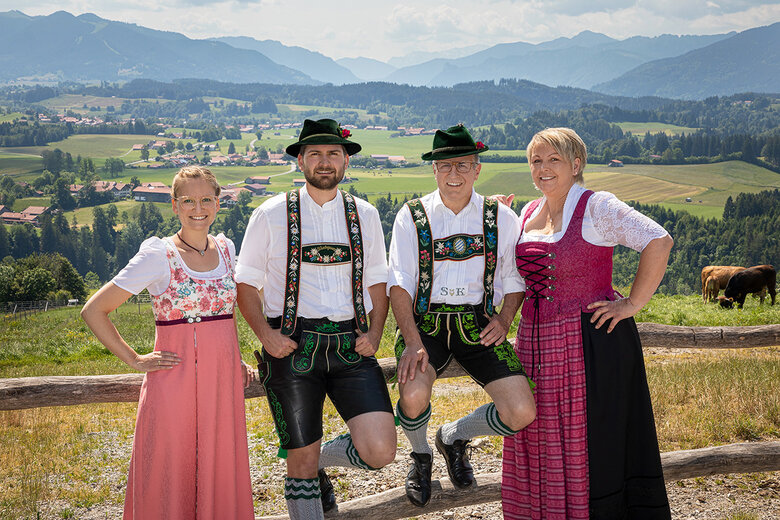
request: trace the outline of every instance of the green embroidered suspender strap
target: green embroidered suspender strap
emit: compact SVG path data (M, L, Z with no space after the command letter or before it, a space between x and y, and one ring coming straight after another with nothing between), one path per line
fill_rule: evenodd
M300 200L300 190L294 190L287 193L288 241L287 270L281 333L289 336L294 332L297 319L297 312L300 281L300 268L302 260L301 231ZM346 223L350 244L350 255L352 267L352 279L353 301L356 322L361 332L367 332L368 328L363 296L363 247L360 223L355 200L351 195L340 190L344 201ZM337 262L328 262L332 265Z
M346 192L340 190L344 200L345 216L350 245L352 265L352 285L353 303L356 323L360 331L364 333L368 331L368 323L365 310L363 295L363 269L364 265L362 236L359 217L356 204L353 196Z
M433 240L429 220L420 199L415 199L406 203L414 221L418 239L419 263L419 270L418 281L413 310L416 315L422 315L428 312L430 304L433 277L434 251L434 242L442 242ZM483 276L483 308L486 316L492 316L495 311L493 302L495 270L497 263L497 256L498 234L497 224L498 202L493 199L484 198L483 207L483 231L482 240L484 244L484 248L479 248L477 244L473 244L471 252L459 259L465 259L483 253L485 260L485 264ZM445 260L450 259L440 254L438 259ZM465 243L468 236L464 235L462 238Z
M414 222L417 233L419 258L418 281L413 310L415 315L423 315L427 313L429 308L432 288L433 272L433 263L434 255L432 234L428 217L422 204L419 199L413 199L406 203L409 209Z
M288 336L292 334L295 328L297 318L298 296L300 284L301 244L301 228L299 204L300 190L293 190L286 194L288 225L288 246L286 280L281 329L281 333Z
M495 273L497 262L498 236L497 218L498 212L498 201L491 198L485 197L483 203L483 225L484 247L484 267L483 284L484 288L483 305L484 311L487 316L493 316L495 311L493 302Z

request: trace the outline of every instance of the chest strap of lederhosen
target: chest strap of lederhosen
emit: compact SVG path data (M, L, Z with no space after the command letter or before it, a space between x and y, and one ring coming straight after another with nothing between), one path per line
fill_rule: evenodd
M418 240L419 273L414 305L414 314L421 315L427 313L429 309L432 289L434 256L434 242L428 217L420 200L416 199L406 202L415 224ZM483 205L483 249L476 254L484 254L483 290L483 309L486 315L492 316L494 312L493 300L495 271L497 263L497 254L498 234L497 223L498 201L485 198Z
M295 329L297 318L298 300L300 284L300 269L302 258L300 200L300 190L294 190L287 193L288 240L287 270L281 332L286 335L291 335ZM358 328L363 332L368 331L368 324L366 316L363 295L363 245L359 218L354 198L349 194L340 190L344 201L346 225L350 243L350 253L352 269L351 278L355 318ZM339 265L334 262L330 265Z

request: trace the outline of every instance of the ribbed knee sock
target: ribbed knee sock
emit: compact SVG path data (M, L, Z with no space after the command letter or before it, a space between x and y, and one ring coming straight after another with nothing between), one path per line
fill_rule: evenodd
M442 426L442 440L447 444L451 444L456 440L469 440L475 437L487 435L510 436L518 432L513 430L502 422L496 409L494 403L489 403L478 408L470 414L457 420Z
M301 479L286 477L285 479L284 492L289 516L291 520L324 520L324 515L322 507L321 496L318 478L308 479Z
M321 450L319 464L319 468L324 468L336 466L361 469L370 470L378 469L370 466L361 459L352 441L350 434L343 434L323 444Z
M426 410L417 418L409 418L403 413L399 402L396 406L396 411L401 427L410 443L412 447L412 452L431 455L433 453L427 439L427 431L428 425L431 415L431 405L429 404Z

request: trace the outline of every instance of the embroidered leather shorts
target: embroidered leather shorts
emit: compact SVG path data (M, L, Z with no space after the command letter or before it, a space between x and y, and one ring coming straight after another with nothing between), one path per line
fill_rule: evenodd
M375 357L364 357L355 352L354 347L356 338L354 321L335 322L325 319L310 319L298 318L298 325L291 338L298 342L298 348L290 355L280 359L271 356L263 350L263 362L258 365L260 380L264 386L282 449L294 449L307 446L322 437L322 418L325 395L329 397L344 421L365 413L380 411L393 413L388 390L382 371ZM279 321L272 318L268 320L272 327L279 327Z
M418 317L418 327L423 345L428 353L430 364L435 368L437 375L441 375L454 358L475 381L482 387L493 381L515 375L526 375L524 368L508 340L497 346L481 346L479 334L490 323L480 307L465 305L431 304L429 312ZM405 344L399 330L396 334L395 349L396 358L399 359L405 348Z

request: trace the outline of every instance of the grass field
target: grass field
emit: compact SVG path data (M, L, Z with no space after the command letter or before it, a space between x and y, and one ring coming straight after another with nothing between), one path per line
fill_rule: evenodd
M96 112L90 112L88 108L99 107L103 113L107 106L113 106L118 110L126 99L113 97L104 97L81 94L64 94L56 97L47 99L41 102L42 105L50 109L59 113L63 113L68 110L83 114L96 114ZM163 99L159 102L165 102ZM86 105L86 110L83 106Z
M668 136L679 135L683 133L688 134L696 132L698 128L685 127L663 123L648 122L644 123L626 122L618 122L617 124L624 132L632 134L636 136L644 136L645 133L649 132L652 134L663 132Z
M5 122L11 122L20 118L25 117L25 114L18 112L12 112L12 113L0 115L0 123Z
M590 189L611 191L623 200L662 204L670 209L687 211L694 215L709 218L720 218L727 197L743 192L753 192L780 187L780 175L754 165L738 161L697 165L626 165L619 169L590 164L585 171L585 182ZM140 151L128 153L132 145L149 141L153 136L127 135L76 135L45 147L25 147L0 149L0 173L13 175L18 180L30 181L38 175L42 167L39 155L43 150L59 148L75 156L92 157L100 168L106 157L121 157L127 163L140 159ZM373 169L351 168L347 174L360 180L354 185L358 191L368 194L370 199L389 193L399 197L432 191L435 187L429 165L411 168ZM529 200L538 196L530 180L528 165L525 161L516 163L485 163L476 187L481 194L514 193L521 199ZM403 155L411 162L419 162L421 153L430 150L431 136L391 137L392 131L353 130L354 140L363 145L362 156L374 154ZM243 167L213 167L214 172L223 184L242 182L247 176L276 175L288 171L288 166ZM262 138L254 143L271 151L283 149L295 140L297 129L265 130ZM125 170L124 175L116 180L128 181L134 175L143 182L159 181L169 184L176 170L153 170L142 167ZM274 177L267 189L272 192L286 191L292 187L292 179L302 177L300 171ZM254 133L246 133L236 140L219 140L220 153L226 154L231 141L240 153L257 138ZM501 155L522 155L522 151L496 151ZM313 107L297 106L291 107L303 111Z
M42 161L40 155L26 153L0 152L0 175L5 174L15 176L19 180L30 180L42 172Z
M122 503L136 411L136 404L113 403L0 412L0 445L11 449L0 449L0 519L34 519L42 511L45 518L77 518L94 505ZM668 451L750 441L780 439L780 429L780 347L748 349L726 349L711 351L670 351L655 348L644 354L661 450ZM59 309L21 321L0 321L0 378L48 375L80 375L130 372L129 368L99 345L78 315L78 309ZM713 305L703 305L698 296L655 296L639 317L661 322L694 325L735 325L780 322L780 307L759 306L750 300L743 311L724 311ZM279 484L268 482L268 468L281 463L276 457L276 438L265 399L246 400L251 466L260 470L254 485L256 514L270 514L284 507ZM429 431L487 401L483 392L463 378L438 382L432 404L434 411ZM126 304L110 316L127 341L143 353L151 350L155 330L149 305ZM239 339L244 360L252 363L251 351L258 343L244 321L239 318ZM324 428L327 438L342 432L344 427L332 405L326 402ZM391 356L392 318L389 322L378 357ZM491 439L479 449L499 458L501 440ZM391 387L391 400L397 401L397 390Z

